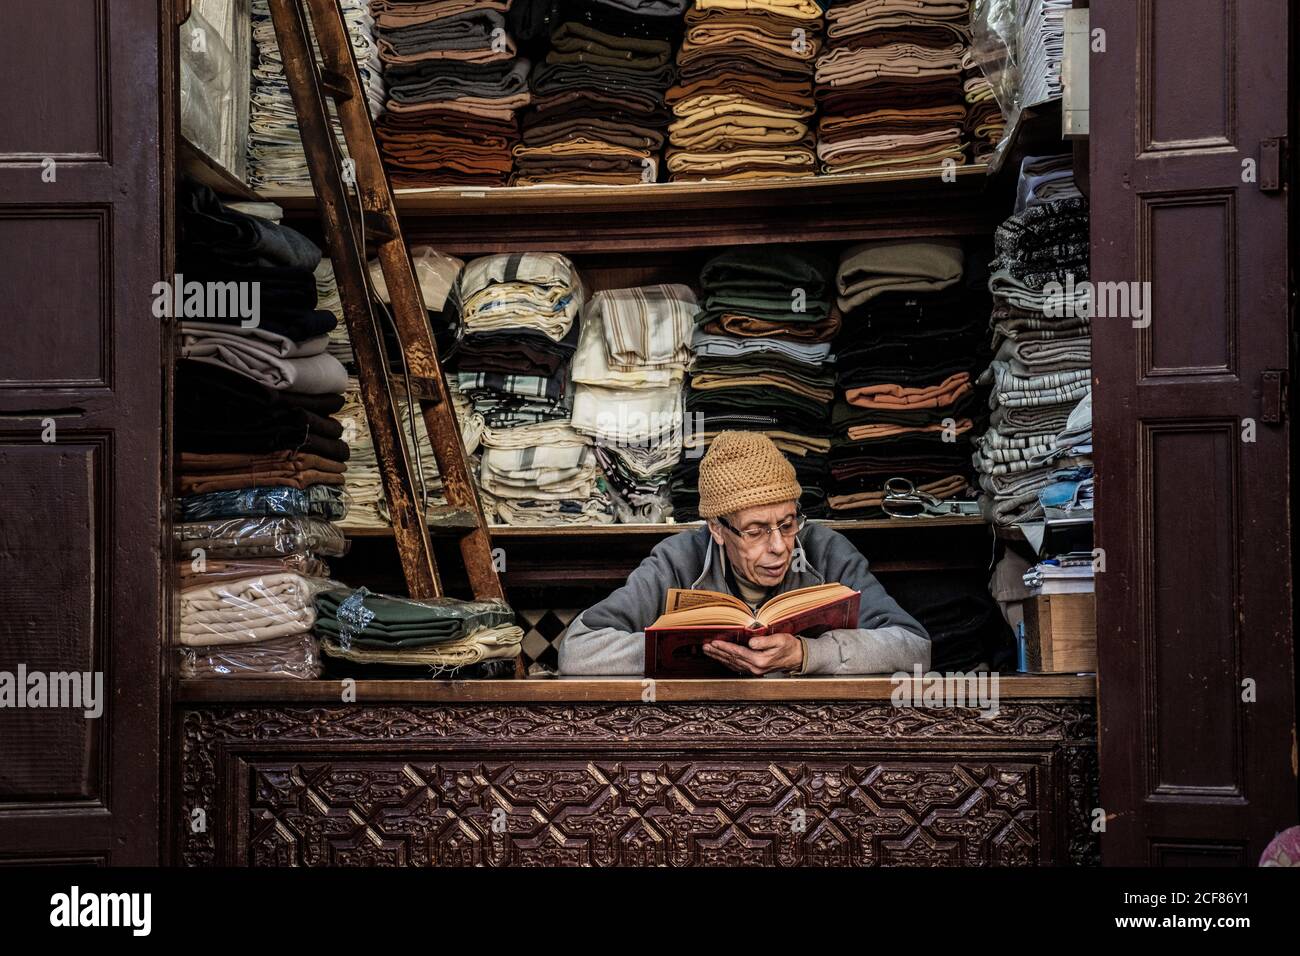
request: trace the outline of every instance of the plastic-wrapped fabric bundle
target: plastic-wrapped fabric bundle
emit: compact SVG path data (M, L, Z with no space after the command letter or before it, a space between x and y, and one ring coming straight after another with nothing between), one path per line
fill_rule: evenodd
M317 619L312 597L318 592L339 585L326 579L307 578L292 572L280 572L198 584L180 591L180 624L178 639L181 644L193 647L260 643L274 639L311 632Z
M312 633L302 633L251 644L208 647L183 647L178 650L178 674L183 679L214 679L227 678L248 679L285 678L309 680L319 678L321 671L320 645Z
M182 134L211 157L222 157L223 117L230 104L233 55L220 33L198 10L193 10L180 32L180 113Z
M337 521L345 517L349 509L343 489L326 485L309 485L302 489L290 487L253 487L212 492L180 498L177 503L178 515L182 521L196 521L223 518L260 516L315 517L330 521Z
M514 658L520 653L524 631L514 623L514 611L502 601L466 601L445 597L418 601L360 590L336 589L319 592L314 599L317 612L316 632L321 639L323 652L328 657L354 664L409 666L434 675L488 660Z
M175 527L176 538L183 555L191 555L198 549L207 557L259 558L302 553L316 556L335 557L345 555L350 543L334 525L316 518L263 516L228 518L179 523Z

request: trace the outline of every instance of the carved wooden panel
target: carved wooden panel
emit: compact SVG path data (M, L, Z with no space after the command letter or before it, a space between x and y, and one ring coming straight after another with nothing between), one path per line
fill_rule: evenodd
M239 817L247 829L239 862L255 865L822 865L1029 864L1038 862L1042 766L1017 762L899 761L864 763L804 759L793 753L765 759L499 759L411 761L333 759L327 763L252 759L239 765Z
M1096 803L1095 728L1091 704L1083 701L1005 702L997 718L982 720L976 711L907 709L876 703L500 705L333 707L215 707L183 711L177 846L180 860L191 865L668 865L860 866L865 865L1022 865L1095 862L1097 844L1088 827Z

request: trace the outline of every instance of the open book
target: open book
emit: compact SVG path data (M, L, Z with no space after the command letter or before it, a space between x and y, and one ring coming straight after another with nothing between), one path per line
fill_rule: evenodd
M703 653L703 645L714 640L746 644L752 636L772 633L811 634L815 636L832 629L857 627L860 593L841 584L834 583L793 590L773 597L754 612L741 600L733 595L712 591L675 588L669 590L663 614L646 629L646 675L654 677L735 676L732 672Z

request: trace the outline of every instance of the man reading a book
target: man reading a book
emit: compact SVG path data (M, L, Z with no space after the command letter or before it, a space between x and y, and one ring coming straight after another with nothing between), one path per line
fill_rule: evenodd
M702 652L719 665L718 673L825 675L884 673L930 666L930 640L924 628L894 602L868 568L866 560L844 536L820 524L806 524L796 505L802 493L793 467L770 439L759 432L723 431L714 440L699 467L700 516L708 523L702 528L683 531L660 542L620 588L573 620L559 643L559 668L566 675L642 675L645 671L646 629L662 617L671 589L714 591L739 598L752 612L787 591L837 583L860 593L856 626L832 628L821 633L764 633L739 642L707 641Z

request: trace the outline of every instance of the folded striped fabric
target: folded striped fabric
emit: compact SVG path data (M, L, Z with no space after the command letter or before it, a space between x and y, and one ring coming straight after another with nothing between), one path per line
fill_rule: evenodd
M637 368L684 364L691 357L690 343L698 306L695 295L689 287L681 284L660 284L649 286L597 292L587 307L589 313L597 313L602 322L609 364L616 369L627 371Z

